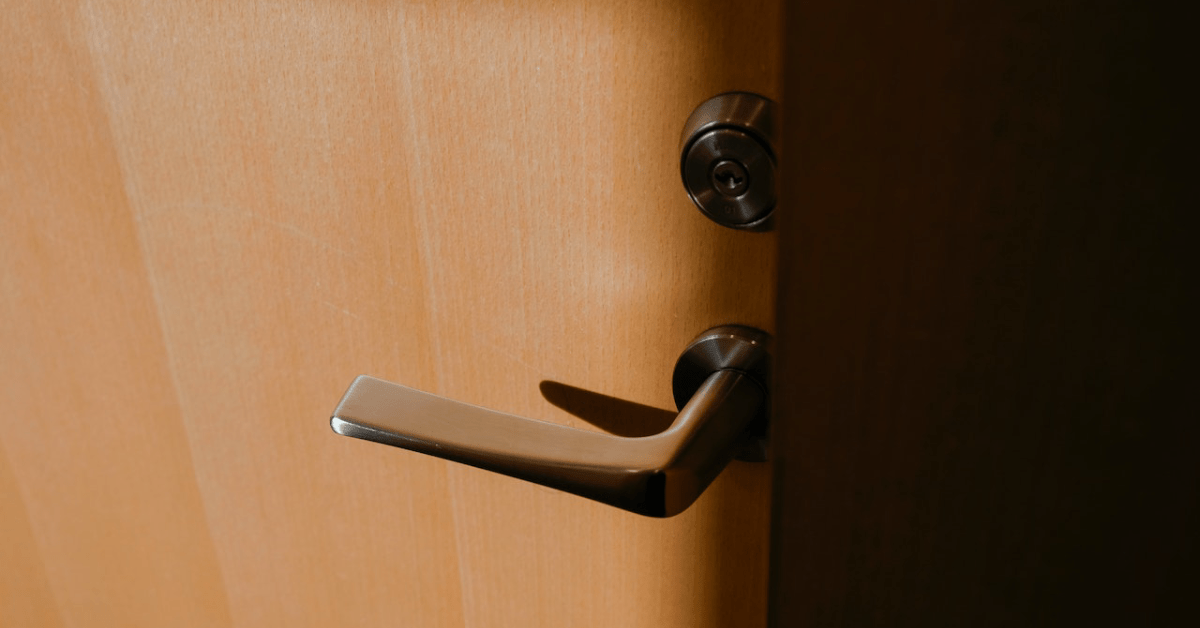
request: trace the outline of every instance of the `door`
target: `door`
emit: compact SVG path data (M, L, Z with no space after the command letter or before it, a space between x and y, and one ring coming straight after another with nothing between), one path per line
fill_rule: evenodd
M351 2L308 0L190 3L119 0L5 0L0 25L0 398L0 626L752 626L765 624L770 473L766 465L734 462L688 512L667 521L645 518L512 479L331 433L328 416L354 375L367 373L469 403L584 429L598 429L545 401L542 382L563 384L660 409L673 409L669 380L674 359L694 335L715 324L738 323L774 330L775 237L720 228L692 207L678 178L678 135L693 106L734 88L779 97L779 3L653 2Z

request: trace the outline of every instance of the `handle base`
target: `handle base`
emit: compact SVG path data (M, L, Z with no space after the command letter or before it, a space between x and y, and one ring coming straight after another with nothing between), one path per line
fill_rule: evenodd
M768 392L771 388L772 339L770 335L758 329L741 325L720 325L703 332L687 346L676 363L672 380L674 400L678 409L682 409L711 374L721 370L735 370L748 376ZM752 420L741 440L735 458L747 462L763 462L767 460L768 419L770 415L770 404L764 403L758 414Z

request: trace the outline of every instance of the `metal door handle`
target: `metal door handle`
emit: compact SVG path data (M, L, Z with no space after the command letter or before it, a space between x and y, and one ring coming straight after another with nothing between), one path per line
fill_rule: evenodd
M749 428L766 420L770 376L769 335L744 326L720 326L703 333L686 348L676 365L672 384L680 412L668 430L652 436L633 438L615 436L524 418L462 403L368 376L356 377L333 413L330 424L336 433L425 453L555 488L645 515L663 517L675 515L687 508L722 470L744 442Z

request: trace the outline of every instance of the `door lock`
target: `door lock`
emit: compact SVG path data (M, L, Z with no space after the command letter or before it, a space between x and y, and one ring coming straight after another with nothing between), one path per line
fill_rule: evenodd
M773 227L773 213L777 199L776 180L777 108L774 102L762 96L745 92L729 92L709 99L696 108L685 124L681 142L681 172L684 185L690 197L703 213L715 222L731 228L753 231L767 231Z

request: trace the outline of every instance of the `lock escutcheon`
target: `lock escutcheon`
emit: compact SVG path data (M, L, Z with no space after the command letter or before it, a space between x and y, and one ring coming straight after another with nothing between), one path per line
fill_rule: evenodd
M681 174L689 196L702 212L717 223L741 230L762 231L771 230L773 212L776 202L776 106L774 102L761 96L746 92L732 92L716 96L702 103L692 114L685 125L681 143Z

